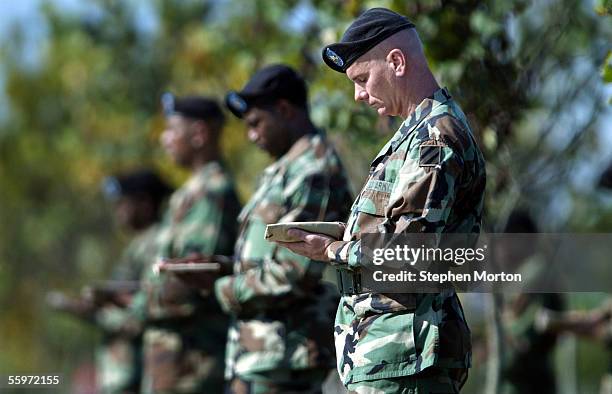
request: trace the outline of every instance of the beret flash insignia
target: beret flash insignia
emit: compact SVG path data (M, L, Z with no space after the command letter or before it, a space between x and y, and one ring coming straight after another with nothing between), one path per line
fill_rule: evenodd
M344 65L344 61L342 59L339 55L329 48L327 48L325 53L328 59L329 59L335 64L339 67L341 67Z

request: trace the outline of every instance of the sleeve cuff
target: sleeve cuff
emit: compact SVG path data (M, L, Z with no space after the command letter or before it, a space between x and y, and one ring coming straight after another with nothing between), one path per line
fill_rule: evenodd
M128 310L113 306L109 307L102 308L96 312L95 317L96 324L105 331L110 332L118 332L124 328L130 321L131 317Z
M327 255L332 265L348 265L353 268L360 266L360 241L334 241L327 247Z
M225 313L232 314L237 314L241 309L234 290L234 283L236 278L232 275L228 275L220 278L216 280L215 285L215 295L222 309Z

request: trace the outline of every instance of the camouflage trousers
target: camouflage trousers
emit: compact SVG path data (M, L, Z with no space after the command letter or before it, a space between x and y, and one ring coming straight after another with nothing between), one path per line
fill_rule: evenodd
M536 355L533 359L537 360L542 367L524 368L531 365L523 360L520 366L516 366L513 374L509 376L503 376L499 389L499 394L528 394L532 393L543 394L553 394L557 393L556 380L555 373L552 365L549 365L548 361L544 359L540 360Z
M222 367L215 358L205 355L202 351L185 346L183 338L175 332L163 329L151 328L146 330L143 338L144 368L141 391L142 394L186 394L219 393L223 392L224 381L222 375Z
M331 370L322 368L302 370L279 370L245 374L230 380L226 389L225 394L321 394L323 382Z
M140 348L139 344L128 339L117 337L109 337L104 339L104 344L97 349L96 354L96 378L100 393L105 394L132 393L137 393L141 373L140 368Z
M382 379L347 384L349 394L386 394L390 393L399 394L454 394L459 393L461 388L467 379L467 369L450 369L428 368L417 375L405 376L396 378Z

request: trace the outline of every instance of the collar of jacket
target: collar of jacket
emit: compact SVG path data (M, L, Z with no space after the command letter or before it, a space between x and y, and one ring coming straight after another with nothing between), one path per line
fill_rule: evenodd
M373 167L377 162L381 158L387 155L391 151L395 151L398 147L412 131L416 129L432 112L435 108L445 103L451 99L451 97L446 88L440 88L431 96L422 100L416 108L402 124L393 136L380 151L370 165Z
M313 139L320 136L322 132L316 131L318 132L307 134L299 138L290 148L287 152L276 161L267 167L265 170L266 176L280 171L284 172L288 166L298 158L313 145Z

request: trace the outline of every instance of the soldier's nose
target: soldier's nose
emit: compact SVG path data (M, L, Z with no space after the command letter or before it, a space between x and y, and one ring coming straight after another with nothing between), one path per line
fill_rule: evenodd
M354 98L356 102L363 101L367 101L369 96L365 90L361 88L356 85L355 88L355 94Z
M163 147L165 147L169 145L172 139L172 132L169 130L164 130L161 134L159 139L160 143Z
M248 138L250 142L254 143L258 140L259 136L257 132L253 129L249 129L247 133Z

